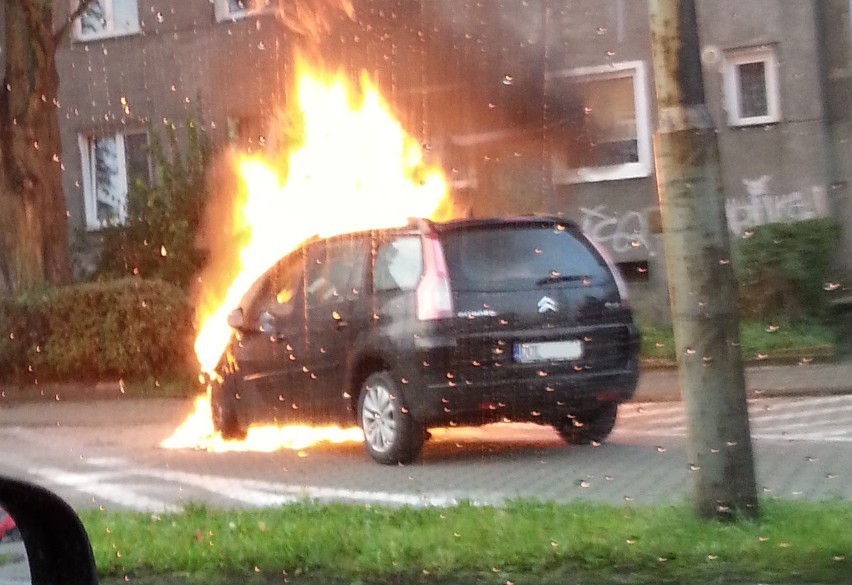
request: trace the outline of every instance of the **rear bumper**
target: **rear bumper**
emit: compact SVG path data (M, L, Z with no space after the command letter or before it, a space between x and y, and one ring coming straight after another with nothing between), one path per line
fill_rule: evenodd
M550 376L546 382L525 382L492 380L482 384L467 384L462 387L449 385L445 383L419 387L409 385L404 394L405 403L414 418L428 426L444 426L451 423L464 424L482 424L502 420L546 422L562 419L566 414L587 409L599 402L622 402L630 400L635 390L639 372L629 370L572 376Z
M566 414L589 408L601 402L623 402L631 399L636 389L639 373L639 334L632 325L625 344L615 348L606 360L593 364L581 362L550 362L538 364L515 364L509 358L501 364L475 362L465 355L462 361L457 359L458 348L442 347L439 342L400 361L398 369L405 405L413 417L427 426L445 426L451 424L483 424L506 419L547 423L563 419Z

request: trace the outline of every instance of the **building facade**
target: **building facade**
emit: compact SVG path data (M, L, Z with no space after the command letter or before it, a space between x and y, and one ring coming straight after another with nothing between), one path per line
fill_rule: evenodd
M356 18L342 18L318 44L282 22L274 2L245 4L240 0L95 0L58 51L64 180L72 228L92 232L121 219L128 186L135 178L152 179L145 148L152 131L198 123L214 144L238 142L243 148L264 148L267 121L287 102L295 46L311 47L337 66L370 72L406 126L445 164L461 206L474 215L538 212L558 213L576 221L620 263L633 288L636 307L654 321L668 318L667 290L658 215L653 149L656 115L647 2L630 0L367 0L355 2ZM850 108L852 97L852 39L849 0L701 0L697 5L706 102L718 132L728 226L734 238L756 225L831 215L852 226L849 180L852 167ZM840 262L852 269L852 236L846 228ZM57 0L55 16L60 23L76 3Z

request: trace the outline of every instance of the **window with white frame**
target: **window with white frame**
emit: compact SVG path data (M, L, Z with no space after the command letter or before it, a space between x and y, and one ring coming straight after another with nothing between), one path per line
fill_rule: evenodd
M143 132L134 133L105 135L80 135L79 142L81 154L86 221L88 229L98 229L111 225L122 224L126 220L128 190L137 180L146 184L150 183L150 169L147 134Z
M135 34L140 31L137 0L93 0L74 23L73 30L74 40L85 41ZM72 0L72 9L76 9L80 5L80 0Z
M779 90L778 65L774 49L770 47L760 47L726 52L723 71L726 107L729 125L734 126L756 125L774 123L781 119Z
M648 109L648 91L644 61L634 61L576 69L547 74L552 94L561 102L552 110L558 118L553 129L564 136L553 136L554 151L553 160L554 180L559 183L592 182L646 177L650 175L653 164Z
M277 0L215 0L214 5L215 15L217 22L240 19L249 16L261 13L273 11L277 4Z

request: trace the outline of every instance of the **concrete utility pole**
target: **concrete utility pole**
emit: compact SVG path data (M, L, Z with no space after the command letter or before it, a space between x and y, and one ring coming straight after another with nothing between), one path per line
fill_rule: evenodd
M736 281L730 261L730 244L724 207L715 129L705 103L694 0L649 0L653 66L658 108L658 125L654 140L657 181L681 388L689 425L689 465L694 474L694 495L698 513L703 517L724 519L739 514L754 518L758 514L755 479L739 333Z

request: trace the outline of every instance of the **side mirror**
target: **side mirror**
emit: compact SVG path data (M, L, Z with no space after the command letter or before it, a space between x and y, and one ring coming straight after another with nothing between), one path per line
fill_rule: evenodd
M230 312L227 317L227 324L232 328L236 330L242 330L244 327L244 314L242 308L237 308Z
M16 523L25 548L32 584L53 584L68 583L98 585L97 574L90 542L85 529L73 509L61 498L43 487L24 481L0 476L0 504Z

